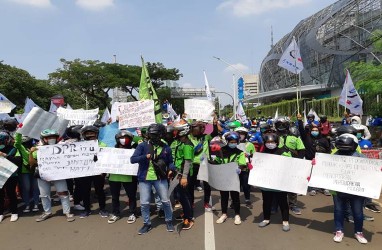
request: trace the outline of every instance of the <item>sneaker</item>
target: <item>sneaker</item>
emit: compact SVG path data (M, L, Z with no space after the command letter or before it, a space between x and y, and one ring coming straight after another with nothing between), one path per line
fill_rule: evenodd
M309 193L310 196L316 196L317 193L316 190L311 190Z
M127 222L129 224L131 224L135 222L136 220L136 216L133 214L132 214L128 217Z
M144 224L142 228L138 231L138 235L143 235L149 232L152 228L151 223L150 225Z
M210 205L210 204L206 202L205 204L204 202L204 204L205 211L212 212L210 211L214 211L217 209L215 207Z
M36 219L36 222L40 222L44 221L52 216L52 213L48 213L44 212L40 217Z
M33 209L31 210L34 212L38 212L39 210L39 209L38 205L34 205Z
M331 194L329 190L325 189L324 191L324 195L327 196L331 196Z
M106 218L109 217L109 212L105 210L100 210L99 214L100 214L102 218Z
M16 222L18 219L18 214L11 214L10 222L11 221L12 222Z
M374 221L374 217L369 216L364 214L364 221Z
M75 219L74 214L67 213L66 216L66 218L67 222L71 222L75 221Z
M175 207L176 208L180 208L181 206L180 202L178 201L176 201L175 204L174 208Z
M169 232L174 232L175 229L171 221L167 222L166 223L166 230Z
M91 215L91 211L85 211L80 214L80 219L82 219L86 218Z
M198 192L203 192L203 188L199 186L196 188Z
M183 221L184 219L184 214L183 213L179 215L180 216L175 217L175 220L179 221Z
M0 215L0 223L3 221L4 217L4 215Z
M32 210L30 210L30 206L26 206L24 210L23 209L23 213L28 213Z
M221 215L219 219L215 222L218 224L221 224L225 222L227 218L227 216L228 215L225 214Z
M183 230L187 230L191 229L194 224L195 223L191 220L185 219L183 223L182 228Z
M261 228L268 226L270 224L269 220L267 223L267 221L263 221L261 222L257 225Z
M245 202L245 206L250 209L254 208L253 207L253 206L250 200L246 200Z
M301 212L300 208L296 207L298 206L293 206L289 209L296 215L301 215Z
M108 223L111 224L115 222L120 219L120 217L116 215L110 215L109 220L108 218Z
M342 240L344 236L344 233L341 231L336 231L335 236L333 238L334 241L338 243L340 243Z
M359 242L362 244L367 244L368 242L366 238L364 237L362 232L358 232L354 234L355 237L358 241Z
M235 215L234 220L234 224L236 225L240 225L242 223L241 219L239 215Z
M290 231L290 225L288 224L283 224L282 229L285 233L286 232Z
M162 219L166 217L165 216L164 210L160 209L162 210L160 210L157 212L158 218Z
M373 204L369 204L365 206L365 209L375 213L380 213L381 211Z
M77 204L73 206L73 210L82 211L86 210L85 209L81 204Z

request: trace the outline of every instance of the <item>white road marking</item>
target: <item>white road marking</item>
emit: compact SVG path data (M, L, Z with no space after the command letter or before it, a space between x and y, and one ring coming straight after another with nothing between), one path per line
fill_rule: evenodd
M214 228L213 213L211 212L205 212L205 250L215 250L215 241Z

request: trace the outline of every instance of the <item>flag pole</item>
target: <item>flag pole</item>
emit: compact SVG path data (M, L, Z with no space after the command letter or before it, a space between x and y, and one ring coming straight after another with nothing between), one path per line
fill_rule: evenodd
M298 77L298 83L296 83L296 92L297 110L298 114L300 114L299 109L299 88L300 82L300 78L298 75L299 79ZM296 56L294 57L296 76L297 74L299 75L296 68L297 66L297 60ZM294 51L296 51L296 47L297 43L295 40L295 38L293 35L294 45Z
M347 113L347 103L348 87L348 78L349 72L350 71L346 70L346 77L345 82L346 86L345 89L346 87L345 103L344 107L345 109L344 113Z

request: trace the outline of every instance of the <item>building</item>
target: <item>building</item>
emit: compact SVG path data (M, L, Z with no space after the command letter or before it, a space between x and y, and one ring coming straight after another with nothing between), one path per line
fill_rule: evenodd
M381 0L340 0L311 16L301 21L293 30L274 45L262 62L260 70L260 92L256 95L251 95L245 99L249 102L258 101L266 103L282 99L290 99L295 97L297 88L301 93L301 97L311 97L320 98L334 96L338 96L345 80L345 67L352 61L373 61L380 63L379 55L372 54L372 32L382 28L382 21ZM299 76L289 72L277 65L282 53L289 45L294 36L300 48L304 69Z
M245 75L243 76L244 82L244 92L245 96L258 94L259 92L259 75L255 74L253 75Z

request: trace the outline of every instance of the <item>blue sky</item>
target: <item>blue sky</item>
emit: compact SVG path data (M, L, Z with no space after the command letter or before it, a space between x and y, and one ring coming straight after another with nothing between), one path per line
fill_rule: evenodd
M211 87L232 93L232 74L236 71L212 56L220 57L245 73L258 73L262 60L270 49L270 27L273 26L275 43L292 30L299 21L335 2L334 0L0 0L0 61L26 70L38 79L47 79L48 74L60 67L59 58L72 60L77 58L112 62L115 54L118 63L140 65L140 55L142 54L147 62L161 62L167 67L176 67L185 75L178 82L185 87L202 87L204 83L203 69L205 70ZM230 99L222 96L223 103L230 103Z

